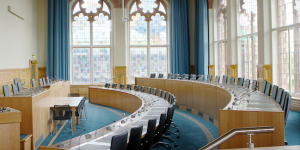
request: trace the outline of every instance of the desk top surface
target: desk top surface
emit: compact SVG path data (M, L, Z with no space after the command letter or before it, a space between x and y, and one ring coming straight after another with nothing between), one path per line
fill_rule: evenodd
M56 102L55 103L53 106L50 107L53 108L55 104L56 105L68 105L72 108L73 107L78 107L78 106L80 103L83 97L64 97L62 98Z

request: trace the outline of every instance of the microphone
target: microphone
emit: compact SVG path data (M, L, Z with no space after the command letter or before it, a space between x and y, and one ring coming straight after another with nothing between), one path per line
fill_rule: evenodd
M95 139L97 134L98 129L99 129L110 124L112 123L110 123L107 124L98 128L95 133ZM116 121L111 122L113 123L114 122Z
M2 109L3 111L6 110L6 109L2 103L0 103L2 105Z

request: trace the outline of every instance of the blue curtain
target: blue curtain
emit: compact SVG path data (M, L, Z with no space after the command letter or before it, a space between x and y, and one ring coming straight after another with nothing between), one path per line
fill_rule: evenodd
M170 5L170 54L171 62L170 67L173 74L177 73L181 74L185 73L190 74L190 45L189 24L189 0L171 0Z
M207 0L196 0L195 3L195 18L196 16L195 21L195 72L196 74L207 75L208 73L208 45L209 47L208 40L208 11L207 6L208 8Z
M52 77L60 78L65 80L69 80L69 0L48 0L48 28L47 51L47 76Z

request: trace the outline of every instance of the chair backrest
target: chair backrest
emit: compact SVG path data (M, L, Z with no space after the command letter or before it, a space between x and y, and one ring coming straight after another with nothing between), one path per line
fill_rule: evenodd
M69 112L71 110L69 105L54 105L53 114L53 120L68 120L72 118L71 113L64 113L66 114L59 113L62 111Z
M250 88L254 91L256 91L258 86L258 84L257 80L253 80L252 83L252 87Z
M143 128L143 125L139 125L141 126L131 128L129 140L129 142L127 146L127 150L139 150L140 145L141 141L141 137Z
M219 83L220 81L220 76L216 76L215 79L215 83Z
M265 93L266 88L268 81L266 80L264 80L261 88L261 92L264 93Z
M8 85L4 85L3 88L3 93L5 97L10 96L10 93Z
M158 91L158 96L161 97L162 97L162 90L160 88Z
M250 79L246 79L244 86L244 87L249 88L250 84Z
M14 84L17 84L19 82L19 78L15 78L14 80L13 78Z
M17 84L19 93L21 91L23 91L23 87L22 83L18 82Z
M204 75L199 75L198 80L199 82L203 82L204 80Z
M110 88L110 83L105 83L105 88Z
M172 79L172 73L168 73L167 79Z
M11 83L12 87L13 94L17 94L18 92L18 88L16 84L12 84Z
M165 113L163 113L160 115L160 119L159 124L157 128L156 137L159 139L156 141L161 141L162 137L163 139L163 135L164 127L166 122L166 118L167 114Z
M168 101L170 101L171 95L171 93L169 92L166 99Z
M140 90L141 92L145 92L145 86L141 86Z
M187 74L183 74L182 79L183 80L188 80L189 79L189 75Z
M40 86L44 86L44 83L41 77L39 80L39 84Z
M153 140L155 136L156 120L156 118L152 118L154 119L150 119L148 122L147 131L146 135L143 140L145 141L144 146L143 148L147 149L147 150L151 148L153 141Z
M48 85L44 77L43 76L42 80L44 84L44 85Z
M167 91L164 91L162 97L164 99L166 99Z
M117 83L113 83L112 86L113 89L116 89L117 87Z
M150 78L155 78L156 74L157 73L151 73L150 76Z
M131 90L132 89L132 85L128 84L127 85L127 90Z
M207 81L211 82L212 80L212 75L207 75Z
M126 150L127 143L128 133L127 131L121 134L117 135L116 135L112 137L110 150Z
M282 96L285 91L284 89L280 88L277 90L277 92L275 100L280 104Z
M283 110L285 114L285 125L288 117L288 116L291 104L291 96L286 96L286 98Z
M244 78L238 78L238 81L237 86L241 86L241 88L244 84Z
M281 108L284 108L284 105L286 97L287 96L290 94L288 92L284 92L281 98L280 104Z
M135 85L134 87L134 91L139 91L139 85Z
M191 74L190 76L190 80L193 81L197 80L196 79L196 74Z
M158 78L163 78L164 74L160 73L159 72Z
M172 116L173 106L169 106L171 107L168 107L166 120L165 124L164 133L169 129L172 121L172 117L171 119Z
M223 75L222 83L227 83L228 79L228 76L227 75Z
M272 85L271 83L267 83L266 90L265 91L265 95L270 96Z
M147 87L147 93L150 94L151 94L151 87Z
M49 77L46 77L46 81L49 86L50 84L50 82Z
M152 95L156 95L157 88L153 88L152 93Z
M277 94L278 88L278 86L277 85L273 85L273 87L271 97L272 98L275 100Z
M235 83L235 77L231 77L230 81L230 85L234 85Z
M172 108L170 120L171 119L172 121L174 113L175 109L175 105L173 103Z
M180 74L175 74L174 77L174 79L179 79L180 78Z
M172 94L170 99L169 102L171 104L173 104L175 100L175 96Z
M36 84L35 79L31 79L32 87L36 87Z
M125 85L124 84L120 84L119 88L123 90L125 87Z

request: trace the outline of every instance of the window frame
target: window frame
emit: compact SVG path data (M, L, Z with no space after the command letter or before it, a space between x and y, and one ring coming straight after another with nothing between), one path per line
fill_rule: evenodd
M155 3L157 2L162 4L165 10L166 14L165 13L166 27L166 44L156 45L151 45L150 42L150 21L147 21L147 19L145 16L145 20L147 23L147 44L145 45L139 45L131 44L130 41L130 25L131 17L137 15L135 14L139 13L142 15L140 16L147 15L151 16L160 12L155 12L155 9L153 13L146 12L148 13L141 13L139 9L138 8L137 13L132 12L134 13L132 14L130 13L134 3L138 3L142 1L138 0L133 0L130 4L128 8L128 13L129 19L127 28L128 30L127 38L129 39L127 40L128 46L128 51L127 49L128 54L127 58L129 59L127 60L128 66L128 70L127 83L130 84L135 84L135 82L132 82L131 79L131 74L130 55L130 49L133 48L147 48L147 76L145 77L149 77L151 72L150 71L150 48L153 47L166 47L167 55L167 73L169 73L170 69L170 63L169 40L169 21L168 17L169 17L168 9L167 5L164 0L156 0Z
M106 0L99 0L99 2L105 2L110 12L109 14L109 18L111 22L110 42L110 44L108 45L93 45L93 21L89 21L91 19L88 19L88 21L90 24L90 44L88 45L73 45L73 25L74 17L73 12L75 8L77 3L81 3L79 2L83 0L76 0L72 3L69 3L72 5L72 9L70 9L70 59L70 81L71 85L103 85L106 83L104 82L94 82L93 74L94 69L93 67L94 63L93 56L93 49L96 48L110 48L110 78L114 77L113 76L113 70L114 66L113 55L114 54L113 49L113 37L114 33L113 26L113 12L111 7L112 5ZM74 83L73 78L73 49L75 48L89 48L90 50L90 82L88 83ZM99 16L100 13L104 13L102 11L98 11L98 12L92 14L94 15L96 15L92 17ZM84 15L85 16L91 13L86 13L85 11ZM86 10L85 9L80 11L84 11Z

